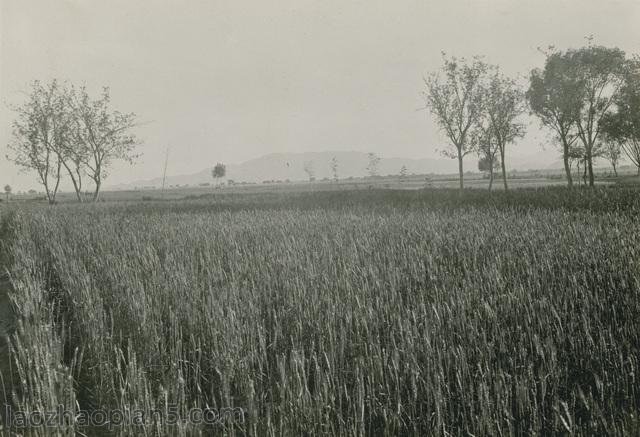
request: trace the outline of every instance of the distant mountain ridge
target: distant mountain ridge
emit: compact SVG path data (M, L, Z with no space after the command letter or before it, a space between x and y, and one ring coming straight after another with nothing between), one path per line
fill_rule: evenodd
M368 153L355 151L327 151L323 152L287 153L271 153L237 164L227 164L227 178L236 182L246 182L259 183L265 181L288 180L293 181L308 180L308 176L304 169L306 163L312 162L316 179L332 178L331 161L335 156L338 163L338 177L342 179L350 177L362 177L368 175L367 167L369 163ZM381 157L378 167L378 175L397 175L404 165L408 174L457 174L457 161L443 157L418 159L395 157ZM195 186L213 181L211 171L215 162L211 166L193 174L167 176L166 186L185 185ZM118 190L162 186L162 177L145 180L138 180L130 183L114 185L108 188ZM535 159L536 155L515 160L510 162L509 168L522 170L539 168L541 163ZM465 171L477 171L477 159L470 157L465 160ZM560 168L561 164L545 164L545 168Z

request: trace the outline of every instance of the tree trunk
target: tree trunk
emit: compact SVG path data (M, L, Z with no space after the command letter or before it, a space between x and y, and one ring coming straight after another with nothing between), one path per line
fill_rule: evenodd
M459 177L459 188L461 192L464 190L463 171L463 157L461 148L458 148L458 157Z
M81 185L80 178L76 179L73 172L71 170L66 163L65 165L64 163L65 169L66 169L68 174L72 181L73 186L75 191L78 202L82 203L83 202L82 193L82 189Z
M47 199L49 204L53 204L53 202L51 192L50 183L49 185L48 171L44 171L46 172L40 174L40 178L42 185L44 188Z
M500 148L502 174L504 186L505 191L509 190L508 189L505 160L505 153L504 146Z
M95 180L95 184L96 184L93 196L93 202L98 202L100 193L101 184L101 180L100 179L96 179L98 180Z
M102 162L96 158L95 163L95 168L92 172L93 174L91 177L95 183L95 188L93 196L93 202L98 202L100 193L102 172L101 167Z
M56 176L56 180L54 188L50 196L49 197L49 203L52 205L56 203L56 198L60 183L61 179L61 169L62 165L60 161L57 165Z
M594 184L593 163L592 150L590 147L587 153L587 163L586 168L588 168L588 172L589 184L590 187L594 187L595 183Z
M615 177L618 177L617 167L615 163L612 163L612 165L614 172Z
M583 179L584 185L587 186L588 173L589 163L587 162L584 163Z
M492 189L492 188L494 177L493 165L493 161L489 164L491 165L490 172L489 188L488 189L490 192Z
M566 140L567 139L563 138L563 159L566 176L567 178L568 188L571 189L573 188L573 183L571 171L571 167L569 161L569 145Z

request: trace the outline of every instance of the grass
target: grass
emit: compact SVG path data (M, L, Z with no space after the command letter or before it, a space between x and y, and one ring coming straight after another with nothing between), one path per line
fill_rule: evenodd
M640 317L639 192L622 187L568 192L563 189L520 190L512 193L469 192L462 196L447 190L208 195L186 200L21 209L5 218L6 261L12 273L13 301L19 318L13 356L19 376L15 382L14 405L30 411L50 411L63 404L66 408L167 410L173 404L184 415L193 407L245 408L245 422L205 429L184 424L170 427L162 424L117 429L120 434L175 435L219 434L258 435L633 435L639 432ZM69 435L82 428L71 422L57 431Z

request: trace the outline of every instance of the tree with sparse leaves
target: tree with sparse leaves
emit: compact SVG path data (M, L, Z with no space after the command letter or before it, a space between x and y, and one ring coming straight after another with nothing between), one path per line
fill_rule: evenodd
M333 179L336 183L338 180L338 161L337 157L333 156L330 162L330 165L333 177Z
M125 113L112 109L109 87L104 87L99 97L93 98L89 95L85 87L81 87L73 93L73 105L75 125L74 136L75 141L73 159L84 166L84 171L94 183L93 201L98 201L102 185L108 174L108 170L114 161L124 161L132 164L138 156L136 149L139 143L132 131L136 124L136 115L132 113Z
M371 152L367 154L368 164L366 168L367 172L368 172L370 177L374 177L378 176L378 167L381 160L381 158L376 154L372 152Z
M488 68L485 62L476 57L469 61L464 58L447 57L443 54L444 64L440 72L435 72L425 79L426 90L423 94L427 107L434 116L438 125L450 142L450 148L443 150L442 154L458 161L460 191L464 189L464 176L463 161L464 157L473 151L474 147L472 143L473 131L482 115L482 95L483 89L481 84Z
M617 178L618 174L617 169L622 156L622 151L621 144L616 141L604 141L603 145L600 147L602 151L601 156L607 160L611 165L613 169L615 175Z
M13 132L8 158L26 171L35 171L50 203L55 203L63 172L67 173L73 185L78 201L83 201L83 176L87 175L95 184L93 199L98 200L102 184L113 161L118 160L133 161L137 142L131 131L135 125L135 114L123 113L111 109L109 90L105 87L100 97L93 99L84 87L77 89L55 80L45 84L38 81L33 82L26 102L14 108L17 115L13 125Z
M304 163L303 168L304 171L307 175L310 182L316 181L315 180L315 166L313 161L308 161Z
M616 111L606 114L601 122L603 132L606 142L610 145L615 144L619 146L626 156L637 168L638 175L640 175L640 59L636 57L630 64L630 68L624 82L615 100Z
M493 184L495 171L499 169L500 165L498 155L498 146L489 124L480 123L474 141L479 159L478 164L478 169L489 174L489 191L491 191Z
M10 152L6 157L25 171L33 171L37 174L39 183L44 187L47 198L50 204L55 204L67 156L66 146L69 142L72 122L72 115L68 105L68 92L65 86L54 80L47 84L35 81L31 84L31 90L23 104L12 107L17 116L14 121L11 141L8 146Z
M497 67L492 67L492 72L487 83L482 85L482 107L483 113L487 120L487 125L490 132L489 137L485 139L490 143L494 141L498 151L503 180L504 190L508 189L506 166L506 149L508 145L513 143L519 138L523 137L525 133L525 125L520 118L526 111L524 92L520 88L514 80L503 75Z
M399 172L400 179L403 180L406 178L408 171L406 165L402 165Z

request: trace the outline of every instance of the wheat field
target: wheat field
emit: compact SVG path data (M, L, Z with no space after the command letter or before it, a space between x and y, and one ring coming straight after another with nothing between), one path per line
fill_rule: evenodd
M632 435L640 432L640 339L640 228L637 221L640 202L633 189L611 188L572 194L563 189L528 190L512 193L468 193L462 197L442 189L413 192L373 191L275 196L208 196L183 201L19 208L3 212L3 258L12 280L11 299L17 315L17 328L11 340L13 369L12 404L26 411L47 411L57 408L162 410L173 404L184 415L193 407L243 408L245 420L210 429L184 423L133 425L112 429L113 435L497 435ZM83 429L73 420L58 427L59 435L73 435ZM43 429L29 429L26 435L49 435Z

